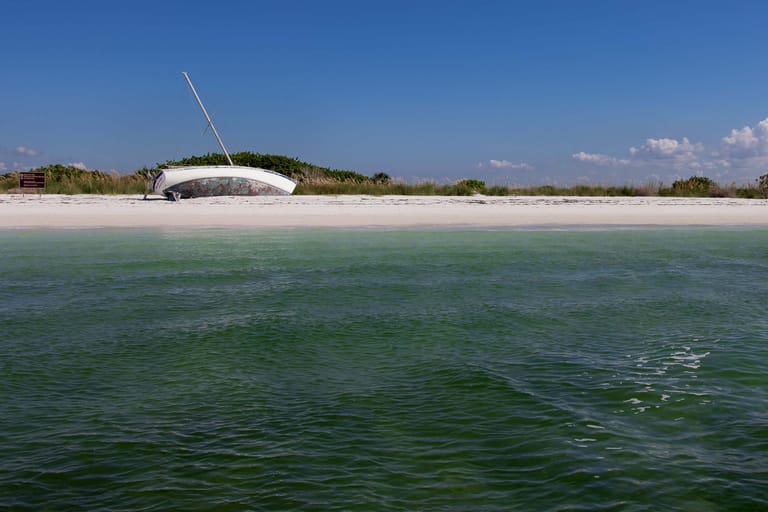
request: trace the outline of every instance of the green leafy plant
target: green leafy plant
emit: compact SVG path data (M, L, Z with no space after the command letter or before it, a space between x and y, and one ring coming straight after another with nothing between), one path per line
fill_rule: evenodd
M380 172L370 177L370 181L376 184L383 185L390 184L392 181L391 177L388 174Z
M716 183L709 178L701 176L693 176L685 180L676 180L672 185L672 191L671 195L680 196L703 197L709 197L716 188Z
M485 182L480 180L472 179L465 179L456 183L456 187L465 187L470 190L475 191L483 191L485 188Z

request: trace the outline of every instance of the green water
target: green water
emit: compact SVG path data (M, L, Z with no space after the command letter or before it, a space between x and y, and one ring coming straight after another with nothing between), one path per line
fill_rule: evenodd
M641 230L448 231L25 230L0 231L0 510L336 510L382 511L683 510L768 510L768 317L768 230Z

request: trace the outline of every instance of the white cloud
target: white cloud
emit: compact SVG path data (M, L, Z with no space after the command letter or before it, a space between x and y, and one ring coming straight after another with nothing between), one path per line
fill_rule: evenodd
M722 142L730 147L744 149L751 149L757 145L758 139L754 133L753 128L746 126L741 129L732 129L730 136L723 137Z
M0 172L5 171L7 168L6 164L4 162L0 162Z
M622 166L627 165L631 162L626 159L619 159L608 155L596 153L587 153L582 151L582 152L575 153L571 156L576 160L587 163L603 166Z
M529 170L533 170L533 166L527 163L523 162L516 163L506 160L498 160L492 159L488 162L490 166L496 168L505 168L514 169Z
M680 141L675 139L665 138L654 139L649 137L645 143L638 148L632 147L629 149L630 155L640 158L681 159L691 160L695 158L695 154L703 152L704 147L701 143L692 144L686 136Z
M15 153L18 155L33 157L38 155L40 153L36 150L25 146L17 146L15 149Z
M742 159L754 157L768 157L768 117L753 127L746 126L740 129L732 129L729 135L722 138L722 142L720 150L720 155L737 159Z
M88 170L87 166L82 162L73 162L66 164L69 166L84 170Z
M595 165L617 167L623 166L648 167L654 167L684 172L698 172L704 169L710 169L716 166L715 162L708 159L704 154L705 146L700 143L692 143L686 136L680 140L669 138L648 138L640 147L630 147L626 158L620 158L605 154L580 152L572 155L575 160Z

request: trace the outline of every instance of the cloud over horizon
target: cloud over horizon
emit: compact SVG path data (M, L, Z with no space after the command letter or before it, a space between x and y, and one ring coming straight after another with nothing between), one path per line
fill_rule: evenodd
M517 163L502 159L503 160L489 159L489 165L494 168L520 169L521 170L533 170L533 166L527 163L523 162L519 162Z
M733 159L737 165L742 162L757 159L760 165L764 165L768 155L768 117L753 127L746 126L740 129L732 129L729 135L722 138L722 142L719 154L725 158Z
M680 139L668 138L649 138L639 147L632 146L628 150L628 155L622 158L600 153L589 153L582 151L571 154L573 159L580 162L599 166L622 167L630 166L657 169L666 169L670 171L700 173L706 171L719 170L726 174L730 169L737 168L747 172L764 172L764 168L768 163L768 117L758 123L754 127L746 126L740 129L732 129L729 135L722 137L720 148L708 152L703 143L690 141L686 136Z
M619 159L608 155L597 153L586 153L582 151L572 155L573 159L583 162L590 163L601 166L623 166L631 164L629 159Z
M32 157L39 155L39 151L29 147L23 146L17 146L14 151L17 155Z

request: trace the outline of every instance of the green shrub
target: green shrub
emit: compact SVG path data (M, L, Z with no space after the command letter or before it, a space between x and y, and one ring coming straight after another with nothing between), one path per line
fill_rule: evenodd
M765 192L761 191L759 188L752 186L742 187L736 188L735 193L735 197L746 199L757 199L764 198L768 197Z
M388 174L380 172L370 178L370 181L376 184L383 185L391 184L392 180Z
M537 195L549 196L558 195L562 195L554 186L548 185L544 186L536 187Z
M456 183L456 187L463 189L465 188L471 191L475 191L482 192L485 188L485 182L480 180L472 179L465 179Z
M676 180L672 185L672 191L671 195L687 197L709 197L716 186L716 183L712 180L706 177L698 176L693 176L685 180Z
M297 159L279 155L262 154L247 151L229 154L235 165L239 165L266 169L281 173L293 179L298 183L310 181L329 181L362 183L370 179L366 176L353 171L335 170L310 164ZM222 165L227 165L226 157L221 153L209 153L201 156L193 156L174 161L168 161L158 165L159 168L180 166Z
M509 187L505 186L493 185L495 186L490 187L485 190L485 195L498 196L508 196L511 192Z

